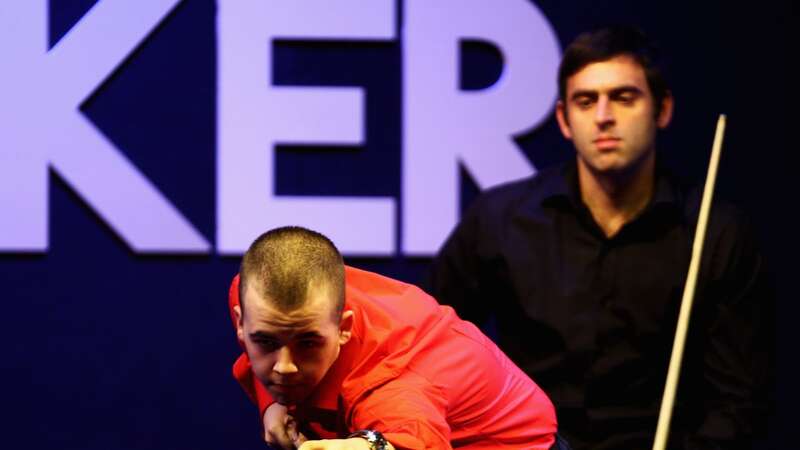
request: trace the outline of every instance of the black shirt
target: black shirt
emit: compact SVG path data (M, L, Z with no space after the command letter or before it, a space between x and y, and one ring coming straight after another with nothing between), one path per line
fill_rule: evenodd
M476 199L433 263L430 291L443 303L452 305L463 318L485 326L490 319L496 321L495 337L500 347L548 393L557 408L561 432L574 448L651 448L691 251L701 192L684 188L662 170L657 171L653 196L645 210L608 239L580 199L574 162L565 166L548 169L531 178L492 189ZM670 448L744 448L756 424L763 418L767 404L765 389L774 345L770 339L772 299L764 282L762 262L746 220L731 206L715 201L711 212L670 436Z

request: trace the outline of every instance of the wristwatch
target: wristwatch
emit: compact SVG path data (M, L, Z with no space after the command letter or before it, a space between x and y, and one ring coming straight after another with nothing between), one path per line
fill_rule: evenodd
M388 442L380 432L374 430L365 429L352 432L347 438L361 438L365 439L368 443L371 450L388 450Z

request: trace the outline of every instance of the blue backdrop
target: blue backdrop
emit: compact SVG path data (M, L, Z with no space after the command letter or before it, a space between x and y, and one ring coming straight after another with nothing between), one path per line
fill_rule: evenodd
M135 254L60 176L49 171L49 246L45 252L0 252L0 291L7 307L0 320L3 348L4 447L47 449L261 448L257 413L229 374L238 350L226 307L227 286L237 270L238 256ZM546 1L535 1L552 26L563 49L580 31L611 23L638 24L662 45L677 103L674 121L659 143L661 155L677 172L700 180L704 176L717 115L723 111L729 117L718 190L754 216L779 289L778 354L789 354L799 335L791 319L799 309L789 294L789 257L784 238L789 231L785 194L789 123L787 54L794 54L787 41L793 5L772 1L735 5L730 2ZM216 2L209 0L183 0L81 106L82 113L174 204L212 246L215 241L217 70ZM276 153L275 192L280 195L401 196L403 0L397 0L397 39L384 42L325 42L277 41L274 46L274 84L366 87L366 145L323 150L308 146L281 146ZM461 46L461 89L477 91L493 84L502 71L502 58L493 46L469 41ZM514 138L529 160L539 169L574 156L551 117L537 128ZM349 258L347 263L415 283L422 282L429 260L401 256ZM49 42L52 47L96 4L93 0L49 0ZM797 369L780 359L778 370L778 413L795 406ZM479 191L478 184L462 169L460 204L464 207ZM788 414L776 414L772 421L774 443L790 428ZM4 58L0 83L16 63ZM58 133L43 123L41 133ZM452 14L471 14L466 6ZM2 210L0 216L10 217L16 211Z

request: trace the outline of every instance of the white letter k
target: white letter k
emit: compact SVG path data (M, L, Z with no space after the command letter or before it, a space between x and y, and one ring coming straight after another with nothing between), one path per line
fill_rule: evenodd
M136 253L171 252L207 253L211 246L194 227L132 163L80 113L79 106L181 0L149 0L143 1L101 0L48 52L48 0L5 0L0 3L0 53L5 61L0 77L0 251L45 251L48 246L48 165L52 167Z

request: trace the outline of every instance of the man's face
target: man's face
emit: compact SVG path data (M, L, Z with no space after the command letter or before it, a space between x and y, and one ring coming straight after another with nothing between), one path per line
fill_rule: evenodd
M306 303L296 311L284 312L276 309L270 300L261 296L256 288L244 288L244 315L238 311L238 336L243 341L255 375L279 404L292 405L301 402L310 395L338 357L341 346L349 340L352 323L352 311L345 311L340 321L336 320L334 312L336 301L329 288L311 289Z
M654 161L655 141L656 130L667 126L671 118L672 108L672 97L666 96L660 112L656 117L656 106L647 82L644 70L635 60L628 56L619 56L608 60L589 64L567 79L565 100L558 102L557 117L563 136L573 141L577 151L579 168L595 174L618 175L629 173L643 167L643 163Z

